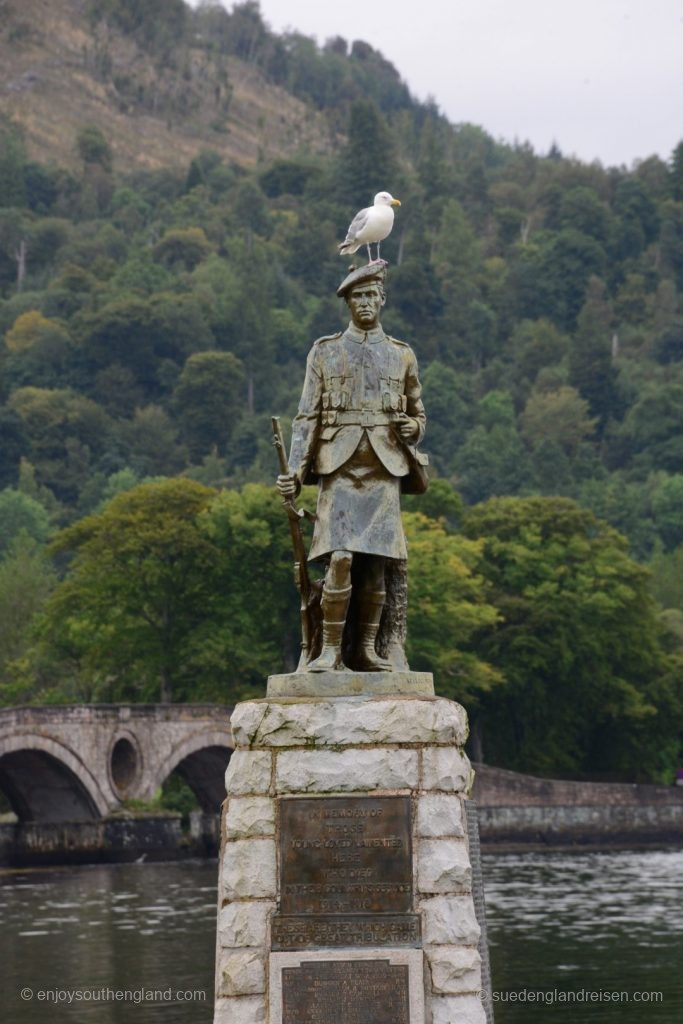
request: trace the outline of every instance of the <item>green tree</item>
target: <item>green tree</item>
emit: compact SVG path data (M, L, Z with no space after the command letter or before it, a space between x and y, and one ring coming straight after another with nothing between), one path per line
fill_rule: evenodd
M670 164L670 179L671 193L674 199L678 201L683 201L683 140L678 143L673 152Z
M551 441L558 445L567 455L574 455L581 441L592 436L596 425L596 420L588 416L588 404L573 387L562 387L558 389L533 391L520 418L520 433L533 448L543 441Z
M392 269L390 279L390 300L391 310L398 312L411 331L419 331L422 355L432 353L425 353L425 334L431 334L437 324L443 305L438 281L425 265L416 258L408 257L398 266Z
M212 247L201 227L191 227L189 228L177 228L168 230L163 237L154 247L154 257L166 267L171 269L180 267L190 271L211 253Z
M439 521L449 532L453 532L461 520L463 512L463 501L459 494L452 485L444 478L431 478L427 492L421 495L407 495L403 497L402 504L405 512L419 512L431 520Z
M475 298L477 294L475 276L480 269L481 253L480 246L473 228L461 203L454 199L449 199L443 206L437 234L434 241L433 258L434 269L441 283L442 292L452 315L456 315L457 307L461 306Z
M28 447L28 440L26 436L21 418L15 411L0 405L0 485L7 486L16 482L21 457Z
M634 177L625 177L617 183L613 206L617 219L613 250L621 260L638 257L647 244L655 240L659 227L659 217L656 206L643 183Z
M603 244L607 242L611 225L611 218L609 208L605 202L601 200L594 189L583 186L577 186L566 191L561 197L558 218L560 227L577 230Z
M252 180L248 179L239 183L235 188L233 201L234 207L234 214L238 223L245 231L248 243L250 246L253 233L265 237L269 232L270 220L265 196L258 184Z
M179 441L178 428L163 408L157 405L149 405L135 410L132 420L120 425L119 434L128 450L128 459L133 470L141 477L172 474L178 472L186 464L188 456L187 449Z
M658 537L652 516L652 496L660 481L660 474L651 474L646 481L630 479L630 474L620 471L609 474L605 471L603 475L583 481L579 491L580 504L589 509L598 517L605 520L621 533L628 537L634 556L642 562L649 557Z
M231 243L231 264L218 257L209 257L194 273L198 296L205 300L207 318L215 338L215 345L202 347L217 347L234 353L241 361L245 372L247 410L253 413L262 387L272 380L272 368L273 352L271 326L273 289L274 285L266 244L257 239L253 241L252 250L248 253L245 241L238 239Z
M465 374L459 373L435 359L428 365L422 376L425 403L429 411L429 454L434 456L437 472L453 472L454 456L469 430L474 425L475 411L471 385Z
M0 561L0 620L2 624L0 631L0 704L10 704L24 701L31 696L31 690L26 690L26 662L32 641L35 622L56 582L54 572L42 548L24 531L9 547Z
M64 217L51 217L43 216L32 225L30 244L32 266L42 268L53 266L57 260L60 252L68 243L71 233L71 224Z
M558 364L565 356L569 347L569 339L564 335L547 318L538 320L523 320L516 325L511 338L512 351L515 361L515 368L520 378L533 382L542 369Z
M556 441L548 439L542 439L535 446L530 455L530 461L534 490L538 490L542 494L563 494L572 493L574 489L574 480L571 461L563 447Z
M514 256L515 270L511 278L517 294L517 304L520 314L532 319L547 317L562 331L572 331L586 294L586 288L590 277L604 275L607 262L604 248L594 239L573 228L567 227L558 232L543 236L538 244L518 247Z
M629 410L623 422L622 436L628 440L637 465L644 470L660 469L672 472L680 471L683 466L683 385L673 380L660 383L656 381L648 382L643 386L637 399Z
M354 210L371 205L374 195L381 190L397 191L395 181L397 170L393 145L382 114L372 100L357 100L351 105L346 145L339 156L337 188L340 200L348 204Z
M457 485L467 503L474 503L495 495L516 493L524 487L528 479L529 471L528 458L522 441L516 427L514 409L510 394L493 390L482 399L477 410L478 423L467 433L453 460L453 466L457 476Z
M27 161L24 166L24 181L27 205L33 211L39 214L49 213L59 199L68 176L64 171L54 167L46 167L35 161Z
M48 513L41 503L18 490L6 488L0 492L0 556L7 551L22 533L39 544L44 543L50 531L50 521Z
M578 318L577 329L569 355L570 382L588 402L591 414L599 418L600 430L604 429L607 419L619 411L619 402L616 387L617 372L612 363L611 335L612 315L611 305L607 299L604 282L593 276L588 283L585 301Z
M13 388L29 385L49 387L68 379L75 351L72 341L62 322L44 316L35 310L20 315L5 336L5 344L8 354L3 366L6 383Z
M445 523L430 519L420 512L405 512L403 519L410 550L407 656L413 669L434 672L438 692L457 700L471 709L483 696L503 681L502 674L480 657L472 639L477 631L493 626L498 618L497 612L485 599L483 581L477 571L483 543L472 541L448 531Z
M671 551L683 544L683 474L678 473L673 475L665 477L655 491L652 497L653 515L658 532L663 542L666 551Z
M232 683L239 689L260 692L267 675L279 665L292 672L298 662L300 647L298 598L293 579L291 541L281 500L272 485L248 484L239 490L225 490L220 493L204 517L204 525L208 536L220 552L218 587L220 598L220 625L214 636L206 638L209 651L219 649L222 663L231 666ZM304 504L314 504L314 498L310 493L301 498Z
M168 390L164 370L169 368L178 372L188 355L192 352L213 346L213 337L206 321L199 297L195 295L162 293L146 299L123 296L108 302L95 312L84 314L79 325L85 356L94 370L116 362L132 371L148 397L152 398Z
M610 773L628 777L664 777L677 762L679 738L676 732L682 709L660 645L656 608L649 591L648 572L630 558L622 536L566 498L500 498L469 510L462 526L466 537L485 542L479 569L487 581L487 600L499 610L499 624L479 634L478 654L505 675L507 687L482 699L487 760L513 769L559 776Z
M677 318L661 332L655 340L653 347L653 356L661 366L683 361L683 317Z
M89 681L91 695L116 699L179 700L196 692L197 660L202 651L196 637L215 608L219 593L215 584L216 548L200 528L200 517L216 493L193 481L180 479L144 484L116 496L101 513L87 517L61 532L52 543L53 553L72 555L67 576L52 594L46 610L43 639L64 674L74 670Z
M30 216L22 209L8 207L4 208L0 207L0 284L4 282L8 285L14 281L16 288L16 292L20 293L23 289L28 270L28 261L32 222Z
M108 172L112 170L112 150L106 138L100 128L95 125L85 125L78 131L76 142L78 153L85 167L92 166L97 166Z
M46 333L64 329L58 323L45 317L36 310L31 310L20 315L5 336L5 345L10 353L21 353L33 347Z
M111 422L105 412L93 401L68 389L53 389L33 387L22 387L13 392L7 405L20 416L29 444L29 455L41 484L49 488L62 500L73 502L89 475L94 461L104 454L111 436Z
M184 366L173 394L173 405L178 417L183 436L194 459L207 453L215 446L219 452L224 453L226 445L234 430L241 411L239 398L243 395L244 370L240 361L230 352L208 351L190 356Z
M22 129L3 114L0 118L0 207L23 207L26 203L25 176L25 167L26 157Z
M146 0L143 5L136 0L92 0L92 14L97 18L105 18L110 20L126 33L133 36L140 44L153 52L164 55L176 47L183 38L189 15L189 9L183 0Z
M672 201L664 204L660 237L660 254L664 271L668 273L675 283L679 291L683 291L683 200L676 202Z
M660 542L656 547L649 562L648 566L652 573L652 591L659 604L665 609L672 609L683 613L683 544L666 553Z

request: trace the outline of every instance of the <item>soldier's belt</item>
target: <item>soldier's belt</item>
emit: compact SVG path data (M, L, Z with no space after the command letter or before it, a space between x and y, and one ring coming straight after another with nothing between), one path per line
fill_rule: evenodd
M347 425L357 425L365 427L388 425L397 421L400 414L369 410L328 410L323 413L323 422L330 426Z

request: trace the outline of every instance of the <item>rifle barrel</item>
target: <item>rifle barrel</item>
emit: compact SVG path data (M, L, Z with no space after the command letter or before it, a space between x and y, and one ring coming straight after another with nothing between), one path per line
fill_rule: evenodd
M280 470L283 475L289 475L289 466L279 417L272 416L271 419L274 438L273 439L274 445L277 449Z

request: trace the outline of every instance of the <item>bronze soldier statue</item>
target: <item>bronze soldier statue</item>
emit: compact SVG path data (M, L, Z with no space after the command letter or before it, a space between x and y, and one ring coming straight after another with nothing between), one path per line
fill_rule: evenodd
M277 487L284 500L295 498L303 484L318 482L319 488L315 525L309 560L329 561L322 590L322 648L306 668L313 672L343 669L342 638L354 584L355 624L353 668L366 671L389 671L397 665L378 654L376 642L385 601L388 559L404 563L407 553L400 512L400 492L415 493L426 489L425 456L416 450L426 428L416 356L408 345L385 334L380 322L380 312L385 303L385 265L374 264L351 271L336 291L348 304L351 320L345 331L317 340L310 351L298 413L293 422L289 473L278 476Z

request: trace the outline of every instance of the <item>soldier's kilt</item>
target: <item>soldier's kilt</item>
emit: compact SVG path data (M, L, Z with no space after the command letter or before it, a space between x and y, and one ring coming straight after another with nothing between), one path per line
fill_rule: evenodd
M333 473L320 477L316 519L309 560L319 559L337 550L342 550L397 559L407 559L406 543L400 515L400 478L390 474L379 460L364 433L356 451L346 463Z

